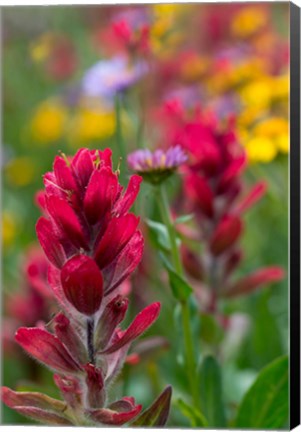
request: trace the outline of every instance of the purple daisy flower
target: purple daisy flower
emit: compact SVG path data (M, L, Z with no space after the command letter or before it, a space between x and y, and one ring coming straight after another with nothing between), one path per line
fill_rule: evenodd
M102 60L97 63L87 70L82 80L82 89L84 94L89 97L102 98L109 100L109 101L113 99L116 93L125 90L139 80L144 75L145 75L148 69L146 63L141 61L130 65L128 60L122 56L117 56L108 60Z
M178 145L170 148L166 151L158 149L152 152L148 149L144 149L138 150L128 155L127 161L130 169L136 172L146 180L154 184L158 184L167 178L183 163L187 160L187 156L181 147Z

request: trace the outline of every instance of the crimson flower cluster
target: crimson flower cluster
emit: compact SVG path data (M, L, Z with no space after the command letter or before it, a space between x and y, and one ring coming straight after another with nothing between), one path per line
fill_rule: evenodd
M138 175L131 176L125 193L118 180L118 172L113 172L110 149L99 151L80 149L72 159L61 155L55 158L53 171L44 175L45 192L38 194L38 201L44 212L36 227L38 238L49 261L48 282L61 309L49 324L31 328L20 328L15 335L16 340L26 352L55 372L54 379L62 395L64 402L53 399L40 393L18 392L3 387L2 396L4 403L20 413L49 424L70 424L91 425L96 424L121 425L133 419L142 409L131 396L109 403L108 387L121 369L131 342L144 332L158 318L160 303L153 303L140 312L126 330L122 330L119 326L125 316L128 306L128 300L118 290L121 283L135 270L141 259L143 251L143 237L138 228L139 218L128 212L139 191L141 179ZM170 397L170 387L163 394L164 403L169 407Z
M47 281L47 274L48 262L40 248L35 245L29 247L26 251L26 257L20 269L22 284L19 290L15 290L4 295L4 304L3 302L5 316L2 323L2 341L4 349L4 353L16 354L16 345L14 341L14 335L17 328L21 325L31 326L40 321L49 321L54 305L52 292L48 286Z
M261 199L266 190L266 183L261 181L256 184L246 194L242 178L242 174L247 166L247 158L244 150L239 143L235 131L235 119L231 119L222 126L211 113L203 113L197 108L192 119L184 118L184 110L169 110L169 135L172 144L177 143L189 154L189 161L184 178L184 189L188 204L188 210L195 214L198 229L197 236L204 243L204 252L201 258L183 246L183 259L187 270L196 279L202 281L202 286L206 285L210 292L208 304L208 309L214 311L216 307L216 300L220 297L229 298L248 293L267 283L283 279L283 270L276 266L260 269L248 275L237 281L233 279L233 272L242 260L243 252L238 242L244 230L243 215L252 206Z

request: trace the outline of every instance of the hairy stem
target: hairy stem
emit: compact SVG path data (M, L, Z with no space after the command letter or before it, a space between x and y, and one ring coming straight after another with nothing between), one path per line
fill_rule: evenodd
M87 344L89 361L93 364L95 364L95 360L94 343L94 318L88 318L87 323Z

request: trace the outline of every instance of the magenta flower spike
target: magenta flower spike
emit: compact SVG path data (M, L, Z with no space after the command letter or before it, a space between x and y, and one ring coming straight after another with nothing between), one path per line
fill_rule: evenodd
M15 339L28 354L55 372L54 380L61 393L64 402L52 399L42 394L30 392L24 393L2 388L2 399L5 404L22 414L45 424L62 425L123 425L136 418L143 408L130 397L124 397L117 401L109 400L107 389L121 369L132 342L148 329L158 317L161 303L156 302L146 307L139 313L126 330L121 329L128 307L128 301L119 290L120 284L138 267L143 251L143 237L138 228L139 218L128 212L137 196L142 178L136 175L132 176L125 193L118 180L118 173L112 170L111 150L95 151L81 148L73 158L56 157L52 171L44 176L45 192L39 194L44 214L37 223L37 234L42 247L49 261L48 282L61 309L47 325L36 328L21 328L16 332ZM157 418L162 407L155 405L151 418ZM163 399L164 409L168 413L170 401ZM141 423L146 426L153 424L147 416Z
M62 273L59 282L67 299L75 309L84 314L91 315L97 311L101 304L101 299L114 289L134 271L141 259L143 251L143 239L138 228L139 218L128 211L136 199L142 179L136 175L131 177L127 190L123 194L123 189L118 180L118 173L113 171L111 159L111 150L98 151L85 149L81 149L70 161L65 157L56 156L52 172L48 173L44 176L45 192L45 215L39 219L36 228L38 237L46 255L53 266ZM72 273L76 274L73 281L67 277L71 270L73 265ZM90 274L95 283L87 283ZM92 298L93 305L87 302ZM128 260L129 255L134 260ZM75 279L78 286L74 285Z

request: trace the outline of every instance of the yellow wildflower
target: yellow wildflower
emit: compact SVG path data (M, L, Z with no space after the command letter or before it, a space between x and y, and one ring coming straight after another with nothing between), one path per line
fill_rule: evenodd
M266 137L259 136L255 136L246 142L245 146L248 159L251 163L257 162L268 163L272 161L276 157L277 153L277 149L272 140Z
M160 18L168 16L173 17L178 16L176 15L181 15L183 11L187 10L187 6L182 4L171 3L169 4L153 4L152 6L152 10L155 17L156 18Z
M256 58L251 58L240 62L236 64L230 63L224 69L214 72L212 76L207 80L208 90L213 93L217 94L239 86L245 85L249 83L259 79L265 74L267 69L267 65L266 61Z
M286 73L285 75L277 76L278 77L273 77L273 98L275 101L282 100L288 101L289 89L289 77Z
M284 118L275 116L266 119L257 124L254 129L255 134L259 135L263 135L267 136L271 138L274 138L281 134L288 134L288 120Z
M153 22L150 29L150 43L152 51L161 58L165 58L169 55L172 48L174 49L183 39L184 36L179 31L175 30L174 22L177 17L183 15L187 8L180 4L155 4L151 6L153 17Z
M195 56L186 59L183 64L181 68L181 74L184 80L188 81L188 82L192 81L193 82L197 80L202 77L202 76L207 70L209 62L206 58L199 57Z
M33 181L36 174L35 166L31 158L25 156L21 156L23 157L18 157L13 159L9 161L5 167L4 174L5 172L5 177L8 182L14 186L21 187L27 186L29 184Z
M241 99L245 105L260 108L266 108L270 106L273 96L274 88L273 84L273 80L268 77L264 77L261 79L253 81L245 86L240 90Z
M239 115L237 119L237 123L239 127L249 127L259 119L257 118L263 117L266 113L267 111L257 106L247 106Z
M4 247L7 247L11 245L16 235L17 229L17 222L12 212L6 211L4 211L2 215L2 242Z
M53 100L49 100L42 103L36 110L31 121L30 127L32 136L35 141L42 143L49 143L57 140L61 138L64 132L65 127L68 116L67 109L58 101Z
M30 47L30 55L33 61L37 62L37 63L45 61L51 53L54 36L52 33L48 32L43 34L40 37L32 43Z
M246 7L242 8L234 17L231 25L231 29L234 36L241 38L245 38L249 37L255 33L260 30L266 25L268 18L266 11L256 5Z
M287 134L280 134L276 139L276 144L280 152L281 151L283 153L288 153L289 151L289 135Z
M70 139L75 141L84 142L92 140L103 139L110 138L108 137L112 136L115 130L115 117L114 112L110 111L105 111L101 109L97 108L81 108L77 113L73 119L70 124Z
M253 132L258 136L263 136L268 138L272 140L277 149L284 153L288 153L289 148L288 135L289 134L288 121L286 118L278 117L274 116L274 117L269 118L262 121L255 126Z

